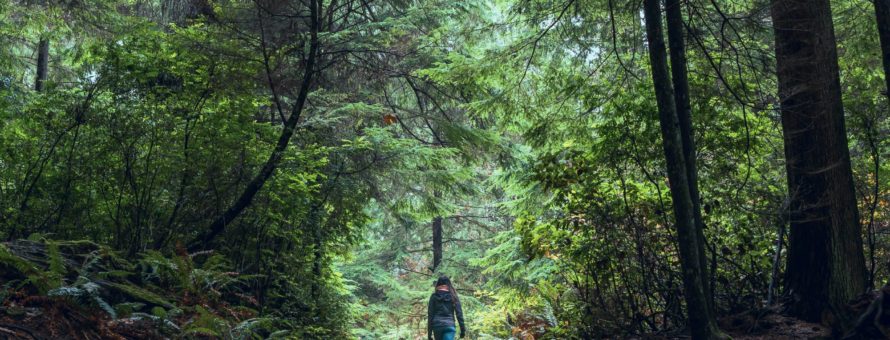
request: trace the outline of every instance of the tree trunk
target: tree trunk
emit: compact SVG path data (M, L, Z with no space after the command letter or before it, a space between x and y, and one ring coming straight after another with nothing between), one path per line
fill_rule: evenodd
M201 235L189 246L189 250L195 250L206 246L222 232L229 223L239 216L241 212L251 204L254 197L264 185L274 172L283 157L298 122L303 112L304 107L312 82L312 78L315 71L314 67L319 49L318 32L320 28L319 17L321 13L320 2L316 0L310 0L310 36L309 51L306 60L303 78L296 101L294 105L289 118L285 121L282 132L273 151L259 172L248 184L237 200L220 216L210 224L207 231Z
M37 66L34 87L35 91L42 92L44 88L44 84L47 78L48 69L48 65L49 43L48 39L44 37L40 39L38 45Z
M850 299L862 292L866 285L863 249L842 106L837 55L829 0L773 0L771 8L776 42L777 71L790 203L790 225L788 259L785 277L785 294L789 296L789 313L809 321L819 321L831 316L833 320L843 322L842 307Z
M434 274L436 270L441 262L443 253L442 248L442 234L443 230L442 228L443 218L440 216L438 216L433 219L431 226L432 226L433 254L433 260L431 270Z
M684 27L680 0L666 0L666 12L672 82L674 89L674 96L679 125L690 195L692 200L695 223L695 230L698 243L699 260L702 271L703 284L710 311L714 312L712 289L709 280L708 259L706 255L706 240L703 233L704 224L701 212L701 204L698 186L694 134L692 125L691 110L687 72L684 33Z
M703 247L699 239L699 234L696 230L696 215L684 151L684 146L675 98L667 63L667 53L664 41L661 18L661 8L659 0L644 0L644 12L651 68L657 103L668 175L670 183L681 264L681 268L690 329L694 339L708 339L724 337L718 327L708 302L707 280L705 263L701 260L704 256Z
M874 0L877 25L881 48L884 73L886 85L884 91L885 96L890 100L890 0ZM868 287L873 289L875 276L875 268L874 221L874 214L878 201L878 195L880 187L880 157L874 136L869 136L867 140L872 151L874 171L874 178L873 199L870 206L870 217L868 225L869 244Z
M880 41L883 60L883 66L885 74L886 87L884 91L888 91L887 95L890 96L890 0L874 0L874 4L875 8L877 25Z

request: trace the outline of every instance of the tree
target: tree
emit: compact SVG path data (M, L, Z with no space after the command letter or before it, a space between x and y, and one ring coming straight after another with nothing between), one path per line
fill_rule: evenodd
M231 206L208 226L208 230L196 239L190 248L194 248L207 245L222 232L229 223L240 215L242 211L250 205L256 195L275 171L282 159L302 115L307 98L313 82L314 69L319 48L318 34L320 29L321 2L317 0L311 0L309 6L309 27L310 33L309 50L305 62L302 80L300 84L299 91L288 118L284 123L282 131L277 143L268 159L260 170L244 189L241 194Z
M47 78L48 66L49 42L46 37L42 37L38 43L37 67L35 75L34 89L38 92L42 92L44 88L44 84Z
M663 144L671 190L685 296L690 327L693 338L698 339L722 338L723 336L717 325L709 303L703 238L699 229L700 212L695 212L698 208L694 201L694 177L690 177L689 161L686 157L686 149L694 151L690 136L685 136L688 143L684 143L683 132L691 133L690 122L685 132L681 127L675 95L668 69L666 48L663 37L660 0L645 0L644 5L644 14L653 83L655 88ZM677 95L688 119L688 95L685 84L685 75L682 68L675 66L674 81L680 85L683 92ZM683 37L674 36L672 53L679 57L671 63L681 64L686 61L682 59L682 42L675 39ZM682 25L678 2L669 2L675 7L669 21L674 25ZM676 33L677 26L673 26L672 30Z
M705 250L706 242L703 232L704 224L701 212L701 200L698 185L696 159L696 151L692 124L691 109L688 80L687 62L685 50L684 25L682 15L682 6L679 0L666 0L667 32L670 50L671 74L682 145L684 159L690 194L692 200L699 257L698 261L702 272L702 282L711 313L714 312L711 287L709 281L707 258Z
M869 146L873 160L874 172L874 186L872 192L872 200L869 207L871 212L867 226L868 244L869 248L868 265L868 284L869 288L874 288L876 262L875 257L875 211L878 204L880 189L880 175L881 159L878 145L881 143L875 137L877 131L875 119L863 119L866 129L871 133L867 133L865 138ZM875 11L881 49L881 54L883 66L885 85L883 93L890 100L890 0L874 0Z
M838 62L829 0L773 0L771 8L774 29L778 84L791 214L787 267L784 280L790 313L806 320L818 321L833 313L837 318L841 307L851 298L862 292L866 285L863 249L842 105Z
M881 47L886 86L885 91L888 91L887 95L890 96L890 0L874 0L876 18Z

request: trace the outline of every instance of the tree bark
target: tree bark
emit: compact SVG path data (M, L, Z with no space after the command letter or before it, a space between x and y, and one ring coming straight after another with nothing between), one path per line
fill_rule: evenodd
M883 93L890 99L890 0L874 0L878 33L880 41L884 73L886 86ZM870 255L869 253L868 280L868 287L873 289L874 285L875 262L874 241L874 212L877 206L880 181L880 154L877 149L874 137L867 137L873 157L875 184L873 190L873 200L870 207L870 217L868 227L869 243Z
M837 54L829 0L772 0L771 12L775 32L778 85L790 202L790 225L787 267L784 279L789 313L809 321L833 320L843 322L845 318L841 307L866 288L864 256L842 105Z
M644 0L644 13L653 83L654 85L669 179L679 248L682 275L690 329L694 339L704 339L723 338L710 307L707 288L706 265L702 260L705 254L697 232L696 215L684 147L681 125L678 115L678 108L668 69L666 47L664 43L661 14L660 0Z
M306 100L311 87L319 47L318 34L320 27L319 18L321 11L319 0L310 0L310 43L308 55L305 62L305 68L303 78L296 101L293 106L290 117L285 121L282 132L273 151L259 172L248 184L237 200L220 216L209 225L207 231L201 235L189 246L190 251L206 246L224 231L225 227L235 219L251 204L254 197L272 175L283 157L303 111Z
M683 151L690 194L692 200L695 224L695 230L698 243L699 260L703 278L710 278L706 248L706 240L704 236L704 224L701 212L701 203L698 185L694 133L692 125L691 110L687 72L687 60L685 50L684 27L681 0L666 0L666 19L670 56L671 74L677 115L678 119ZM704 279L703 284L710 311L714 313L712 289L709 279Z
M890 98L890 0L874 0L874 4L875 8L877 25L879 35L885 75L886 88L885 89L886 93Z
M40 92L44 91L44 84L47 78L48 69L48 65L49 43L48 39L44 37L39 40L37 52L37 67L36 71L34 87L35 91Z

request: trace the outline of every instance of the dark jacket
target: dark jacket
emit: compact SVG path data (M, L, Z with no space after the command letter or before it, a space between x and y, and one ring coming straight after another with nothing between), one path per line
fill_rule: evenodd
M428 326L427 324L428 335L432 332L434 328L455 327L454 317L456 315L460 328L462 334L465 329L464 320L462 309L460 302L453 297L450 292L437 290L430 297L428 305Z

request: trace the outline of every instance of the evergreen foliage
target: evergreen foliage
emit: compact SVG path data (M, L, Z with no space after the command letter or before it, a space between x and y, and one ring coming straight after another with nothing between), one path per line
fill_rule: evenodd
M201 338L416 339L426 335L427 300L438 275L450 275L460 296L471 339L557 339L684 335L690 330L675 211L664 151L642 1L477 1L231 0L42 1L0 0L0 240L0 324L36 322L31 308L70 312L73 324L95 325L94 336ZM719 319L797 304L784 279L797 196L786 176L787 152L770 6L785 1L669 0L680 7L702 226L707 297ZM880 34L872 1L831 1L843 109L859 223L863 244L866 286L847 289L865 293L888 282L890 170L890 108ZM855 312L842 311L822 320L838 333L853 330ZM433 240L434 221L441 221L441 249ZM47 60L44 79L39 60Z

